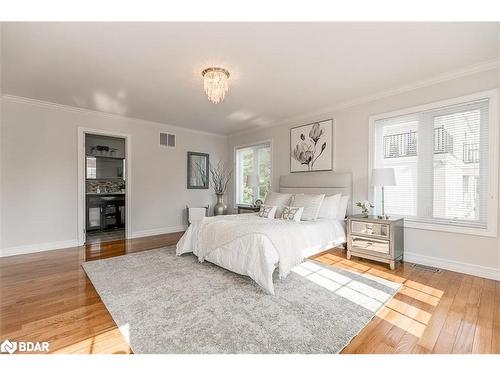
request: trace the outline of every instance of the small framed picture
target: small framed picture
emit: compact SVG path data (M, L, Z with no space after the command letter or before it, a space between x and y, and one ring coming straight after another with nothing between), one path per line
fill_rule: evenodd
M192 152L187 152L187 189L209 189L209 154L204 153Z

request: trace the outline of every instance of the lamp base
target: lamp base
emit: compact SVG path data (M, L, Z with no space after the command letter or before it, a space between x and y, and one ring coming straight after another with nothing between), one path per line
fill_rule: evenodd
M389 216L385 214L385 204L384 199L385 201L385 195L384 186L382 186L382 215L379 215L378 218L381 219L385 219L385 220L389 219Z

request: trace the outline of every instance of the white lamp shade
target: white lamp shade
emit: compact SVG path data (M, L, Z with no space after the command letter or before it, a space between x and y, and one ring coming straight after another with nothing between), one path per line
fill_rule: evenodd
M257 187L258 187L260 183L260 179L258 175L247 175L246 178L246 182L247 186L252 188Z
M396 182L394 168L374 168L372 171L372 177L371 182L372 186L392 186L396 185Z

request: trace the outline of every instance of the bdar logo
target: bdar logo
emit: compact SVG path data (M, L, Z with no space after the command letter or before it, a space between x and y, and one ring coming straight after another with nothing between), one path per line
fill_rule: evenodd
M17 343L15 342L10 342L9 340L5 340L0 346L0 351L5 353L6 352L10 354L12 354L16 351L17 347Z

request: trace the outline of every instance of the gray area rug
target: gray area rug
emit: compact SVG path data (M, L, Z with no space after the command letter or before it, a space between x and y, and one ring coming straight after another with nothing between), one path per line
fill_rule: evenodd
M109 311L135 353L339 353L372 318L378 309L384 305L399 289L400 285L371 275L355 273L308 260L298 267L284 280L275 279L275 296L266 293L249 278L228 271L207 262L200 264L192 254L177 257L173 246L123 256L83 263L83 267Z

